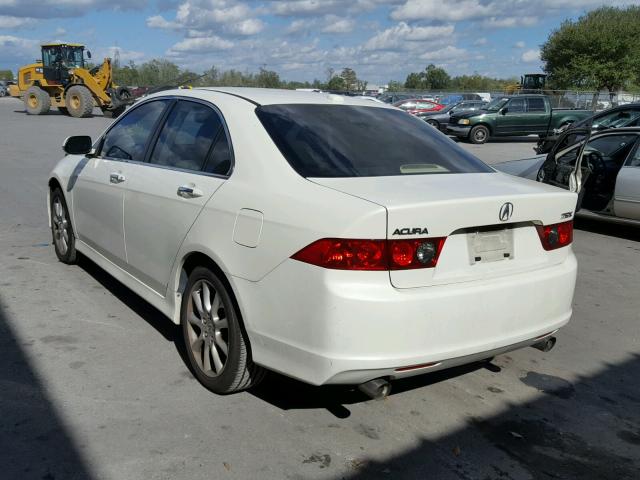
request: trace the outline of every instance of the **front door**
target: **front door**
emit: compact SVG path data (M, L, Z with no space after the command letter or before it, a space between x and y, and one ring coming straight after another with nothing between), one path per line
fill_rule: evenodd
M516 135L521 134L525 130L524 125L525 121L524 120L526 109L526 98L512 98L503 109L505 113L500 112L497 116L497 133L504 135Z
M125 253L122 209L124 196L122 177L121 161L99 158L87 158L80 161L77 171L72 177L69 184L72 194L75 229L79 239L117 265L124 266L125 262Z
M124 224L129 272L161 295L165 293L174 260L184 239L203 207L219 187L224 183L231 168L231 155L228 140L221 117L217 111L207 104L181 99L175 103L159 133L156 143L148 157L147 163L127 164L127 176L129 180L126 186Z
M124 191L129 180L127 176L126 168L129 162L143 161L148 143L163 113L168 101L159 100L140 105L126 113L102 138L95 157L87 159L73 176L70 182L73 199L74 217L78 238L117 265L124 267L126 263L126 254L123 223Z

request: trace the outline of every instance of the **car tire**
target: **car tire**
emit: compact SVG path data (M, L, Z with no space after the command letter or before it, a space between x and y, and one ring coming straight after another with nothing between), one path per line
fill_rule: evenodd
M252 362L248 338L241 322L237 306L226 283L208 268L196 267L189 276L181 307L181 325L186 354L192 371L201 384L211 391L220 394L227 394L247 389L258 384L264 378L265 370Z
M438 121L430 119L426 120L426 122L438 130L440 130L440 125Z
M487 142L490 136L490 131L486 126L482 125L475 125L471 130L468 137L471 143L476 144L483 144Z
M49 112L51 105L51 100L47 92L36 86L31 86L26 90L24 97L24 101L26 112L31 115L41 115Z
M75 264L77 260L77 252L75 246L75 238L71 222L68 208L63 194L59 187L51 191L50 200L50 206L51 226L54 248L56 255L60 261L66 264Z
M68 89L65 95L65 103L70 115L76 118L83 118L91 116L94 106L94 100L90 91L85 87L81 85L74 85Z

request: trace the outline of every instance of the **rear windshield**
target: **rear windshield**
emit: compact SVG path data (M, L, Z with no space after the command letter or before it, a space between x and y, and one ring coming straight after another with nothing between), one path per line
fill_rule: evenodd
M471 173L494 172L489 167L422 120L400 110L365 106L288 104L260 106L256 110L257 116L287 161L303 177L356 177L454 173Z

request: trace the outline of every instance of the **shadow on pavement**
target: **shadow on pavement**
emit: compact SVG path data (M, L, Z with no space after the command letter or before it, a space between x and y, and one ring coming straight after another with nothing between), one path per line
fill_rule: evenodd
M514 479L519 478L581 480L634 480L640 478L640 355L635 354L619 365L606 365L600 373L590 377L584 377L573 383L561 378L530 371L521 381L540 392L540 399L520 405L509 404L505 411L488 418L469 418L465 427L431 440L422 438L413 449L401 453L381 462L364 460L358 463L353 474L339 477L346 480L385 479Z
M576 229L598 234L617 237L622 239L634 241L640 241L640 227L616 222L611 220L577 216L574 221L574 226Z
M172 322L161 312L106 272L83 255L78 255L78 265L101 285L155 329L167 340L174 342L179 338L180 334L178 327Z
M9 320L0 303L0 477L4 479L73 480L90 480L92 476L70 433L58 415L56 409L24 352L23 347L29 348L33 342L21 342L12 330Z
M261 384L248 392L279 409L286 410L314 409L323 408L327 410L338 418L348 418L351 413L346 406L371 400L354 386L348 385L330 385L318 387L310 385L274 372L268 372L267 376ZM475 363L463 366L400 380L392 382L391 396L410 390L424 387L454 378L485 367L487 363Z

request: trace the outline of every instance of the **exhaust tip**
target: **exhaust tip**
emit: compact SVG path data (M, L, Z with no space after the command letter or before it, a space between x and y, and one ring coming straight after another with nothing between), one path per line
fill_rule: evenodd
M550 336L540 342L533 344L532 347L537 349L543 352L548 352L553 349L556 343L556 337L552 336Z
M367 396L372 399L382 399L386 397L390 394L391 389L391 385L389 381L382 378L378 378L369 381L358 385L358 389Z

